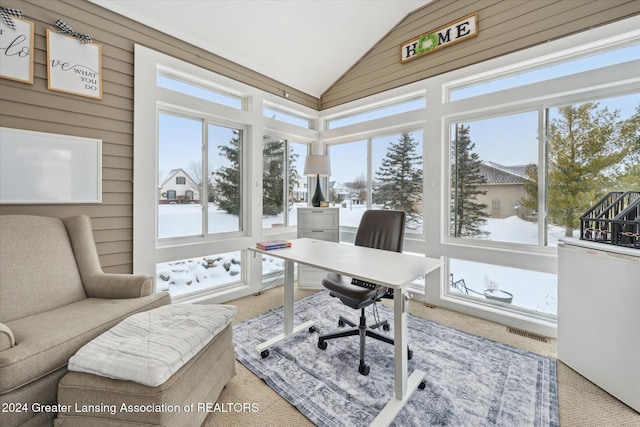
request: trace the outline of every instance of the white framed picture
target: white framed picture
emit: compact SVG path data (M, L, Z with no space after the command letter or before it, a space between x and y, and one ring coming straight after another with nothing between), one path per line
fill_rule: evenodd
M33 84L33 67L34 24L30 21L15 17L11 17L16 28L14 29L8 25L2 20L0 20L0 77L7 79Z
M81 43L74 37L61 34L47 28L47 55L48 85L49 89L102 100L102 46L95 43Z

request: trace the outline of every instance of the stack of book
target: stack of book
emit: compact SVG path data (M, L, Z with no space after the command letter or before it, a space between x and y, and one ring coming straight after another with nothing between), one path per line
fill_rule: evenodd
M282 248L291 247L291 242L283 240L271 240L273 241L260 242L256 243L256 247L259 249L264 250L268 250Z

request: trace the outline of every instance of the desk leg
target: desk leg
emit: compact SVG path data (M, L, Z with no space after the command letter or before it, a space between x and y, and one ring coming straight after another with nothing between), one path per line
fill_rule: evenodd
M405 288L395 290L394 299L394 336L395 384L394 389L395 395L385 406L372 423L371 426L388 426L397 415L424 378L425 372L415 369L409 378L408 374L407 359L408 355L407 346L408 339L406 310L408 302L408 295Z
M283 306L284 316L283 320L284 326L284 333L276 336L256 346L256 350L261 353L263 358L268 356L268 348L273 345L292 335L304 330L306 330L313 326L314 322L310 321L304 323L294 328L294 261L285 261L284 303Z

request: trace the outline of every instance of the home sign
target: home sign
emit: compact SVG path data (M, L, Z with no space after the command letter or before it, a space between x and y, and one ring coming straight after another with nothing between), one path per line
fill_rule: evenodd
M442 48L447 47L478 35L478 18L477 13L473 13L439 28L426 33L402 44L400 48L400 58L402 63L412 60Z

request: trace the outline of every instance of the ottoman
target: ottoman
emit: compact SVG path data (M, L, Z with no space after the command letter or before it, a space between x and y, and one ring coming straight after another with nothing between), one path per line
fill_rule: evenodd
M190 426L199 426L209 414L207 410L218 398L222 390L235 373L234 349L232 335L232 327L230 319L221 331L176 371L160 384L152 386L129 380L111 378L93 373L70 371L59 381L56 426ZM184 304L182 310L188 310L189 305ZM167 339L170 340L171 331L167 331ZM185 329L184 324L177 328Z

